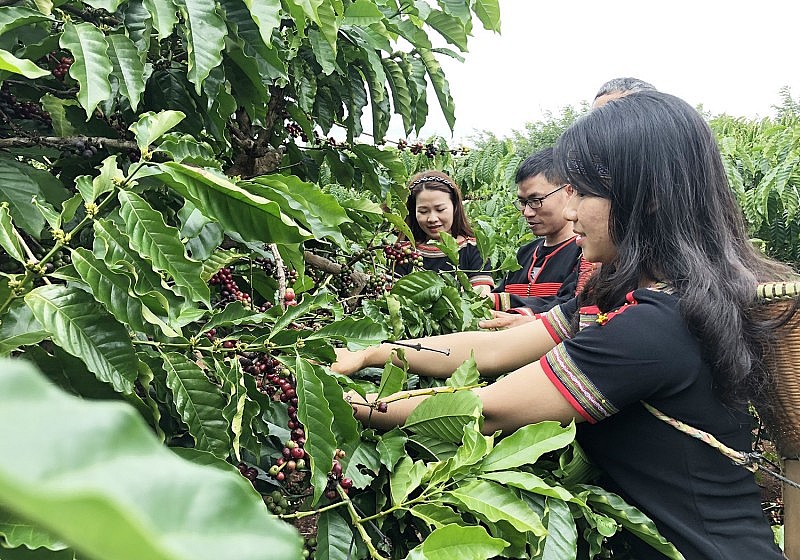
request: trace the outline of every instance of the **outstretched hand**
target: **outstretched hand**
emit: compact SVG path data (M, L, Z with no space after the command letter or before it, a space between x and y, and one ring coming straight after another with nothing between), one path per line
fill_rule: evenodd
M522 324L536 320L535 316L524 315L516 313L510 313L499 311L492 311L492 319L482 320L479 323L479 327L483 329L504 329L521 325Z
M348 376L364 367L363 358L360 352L354 352L344 348L335 348L336 356L336 360L331 366L331 370L342 375Z

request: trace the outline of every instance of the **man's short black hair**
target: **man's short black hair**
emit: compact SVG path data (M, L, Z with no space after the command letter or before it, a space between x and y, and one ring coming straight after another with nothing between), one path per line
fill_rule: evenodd
M543 173L547 181L555 185L565 183L555 170L552 147L548 147L534 153L525 159L520 165L517 170L514 183L519 184L530 178Z

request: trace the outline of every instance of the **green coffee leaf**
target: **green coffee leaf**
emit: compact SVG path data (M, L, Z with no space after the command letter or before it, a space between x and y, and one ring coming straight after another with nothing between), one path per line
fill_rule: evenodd
M567 503L559 499L548 498L546 502L547 511L544 521L548 534L543 544L542 560L576 560L578 545L578 533L573 515Z
M390 491L392 500L392 504L396 506L402 504L409 494L419 487L428 468L422 461L415 461L406 455L397 464L391 474L390 479Z
M499 0L475 0L472 9L483 25L485 29L500 33L500 15Z
M396 428L386 433L382 434L380 440L377 445L377 449L380 454L381 463L392 472L395 465L402 457L406 456L405 445L407 437L403 431L398 428Z
M0 35L19 27L44 21L48 21L52 19L38 11L26 7L5 5L0 12Z
M172 392L176 408L189 429L190 433L194 439L196 449L209 452L221 459L226 458L231 451L231 440L227 430L228 424L222 413L227 400L218 387L210 382L198 365L180 354L171 352L162 354L163 363L167 374L167 384Z
M419 545L412 550L405 559L410 560L451 560L455 558L462 560L483 560L499 555L509 543L504 540L491 537L482 526L465 526L450 524L436 529Z
M0 392L5 400L0 410L0 490L5 508L80 551L80 557L111 558L118 560L219 560L234 550L240 560L263 560L266 551L274 558L300 558L301 543L294 529L270 516L260 496L254 492L249 482L237 473L199 465L183 460L163 446L133 407L117 402L85 400L67 396L22 360L6 360L0 367ZM37 418L36 422L18 422L23 417Z
M546 421L521 427L510 435L502 439L494 448L483 463L482 470L486 472L513 469L522 465L535 463L542 454L565 447L574 441L576 429L574 422L563 428L559 422L551 421Z
M192 202L196 207L201 208L208 217L217 221L227 232L236 232L246 241L268 242L282 244L292 244L301 242L309 237L309 233L283 212L281 206L276 202L248 192L231 179L208 170L175 163L166 163L159 166L164 173L160 176L171 188Z
M143 4L152 17L153 25L157 32L159 41L169 37L178 21L177 8L172 0L143 0Z
M341 24L360 26L366 27L374 23L380 22L384 19L384 15L376 5L375 3L369 0L357 0L345 8L344 17Z
M45 285L32 291L25 296L25 301L42 327L51 335L55 343L74 356L80 358L99 379L112 385L117 392L132 393L134 381L137 377L135 354L126 328L110 315L85 292L77 288L60 285Z
M465 426L479 417L481 412L481 400L471 391L459 391L451 394L440 393L427 398L419 404L407 419L403 427L415 433L437 438L448 442L461 443Z
M538 476L532 473L523 471L500 471L496 472L482 473L481 478L494 481L504 485L521 489L532 493L555 498L565 501L575 501L582 504L583 502L561 486L552 486L547 483Z
M408 512L420 519L432 528L440 528L446 525L453 524L465 524L462 518L452 509L447 506L430 503L424 503L413 506Z
M474 353L470 353L470 358L460 365L446 381L445 384L452 387L464 387L477 384L480 380L475 359L474 358Z
M0 70L7 71L16 74L20 74L30 79L40 78L50 74L49 70L42 69L30 60L17 58L11 53L0 48Z
M34 524L15 515L5 509L0 508L0 534L4 539L4 547L17 548L22 547L32 550L43 548L52 552L47 554L47 559L59 560L60 556L55 555L55 551L61 551L67 554L70 560L74 557L74 552L66 549L67 545L60 540L50 535ZM44 555L44 551L38 551L39 554ZM6 556L6 550L3 555Z
M150 111L145 113L140 116L137 122L130 125L129 129L134 133L139 149L144 153L149 152L149 146L182 121L186 116L182 111L165 110L158 113Z
M593 485L579 485L578 487L587 490L586 501L595 511L602 513L619 523L626 529L670 559L677 560L683 560L683 555L660 534L652 520L637 508L627 503L618 495Z
M38 322L30 309L20 298L12 302L0 321L0 356L6 356L21 347L38 343L48 337L49 333Z
M14 259L21 263L27 262L26 259L10 214L8 201L0 203L0 246Z
M73 24L67 21L59 42L61 47L68 50L73 54L74 60L69 70L69 75L79 83L77 98L86 113L88 122L98 104L108 99L111 95L109 76L114 69L107 53L108 47L105 37L98 27L90 23Z
M202 265L198 262L187 258L177 229L166 224L161 214L155 210L140 196L132 192L121 191L117 194L121 204L120 213L132 248L142 256L150 261L155 269L167 272L175 282L175 290L190 301L198 301L209 307L210 292L208 285L201 279Z
M329 338L341 341L347 343L348 348L357 349L368 347L379 343L387 338L387 334L383 326L368 318L363 318L345 317L344 319L332 322L310 335L307 339L325 338Z
M519 531L531 533L536 536L541 537L546 535L546 530L538 516L517 495L513 490L489 481L473 481L448 492L448 496L465 507L474 514L486 518L489 522L507 521Z
M315 556L316 560L346 560L355 557L356 546L352 528L336 509L322 512L317 523L317 545Z
M224 21L217 12L217 6L215 0L184 0L178 8L183 12L186 38L186 49L188 56L188 80L194 84L196 93L200 95L202 91L202 85L212 70L222 62L222 52L227 29Z
M311 469L311 481L314 488L313 503L318 501L325 489L327 482L327 475L331 468L333 459L336 449L336 441L332 428L334 421L333 413L325 396L324 383L314 366L309 363L304 359L298 357L295 371L298 402L297 417L306 428L307 440L304 447L310 457Z
M112 34L107 37L108 47L108 55L114 66L113 74L119 81L119 90L121 95L129 101L132 109L135 113L145 89L144 74L144 66L139 52L133 42L126 36L122 34Z

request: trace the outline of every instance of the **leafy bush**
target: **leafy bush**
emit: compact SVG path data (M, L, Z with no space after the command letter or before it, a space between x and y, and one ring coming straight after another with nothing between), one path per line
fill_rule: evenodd
M486 302L465 287L465 276L418 272L397 280L392 271L397 255L387 249L404 231L405 182L413 164L407 152L381 148L392 111L402 119L406 134L420 130L428 115L428 84L452 127L454 103L436 56L459 56L430 42L429 31L462 52L476 16L486 29L500 29L497 0L402 4L380 0L245 1L237 0L40 0L0 8L0 183L0 355L14 358L0 367L3 519L0 529L3 557L72 558L172 558L239 555L258 557L378 558L555 554L560 557L600 554L604 539L624 526L674 556L642 514L588 482L572 426L534 425L500 441L478 435L481 408L467 388L480 382L469 363L445 388L435 388L391 365L375 376L352 380L330 373L334 345L362 346L396 338L472 329L487 310ZM385 395L405 387L450 394L437 395L402 428L382 435L356 423L342 390L374 387ZM485 254L506 262L491 224L480 239ZM486 223L502 212L500 199L474 205ZM361 144L363 111L369 106L375 145ZM499 223L503 235L519 231L519 222L507 214ZM304 553L294 531L273 516L292 522L306 539ZM510 152L497 181L507 177L513 158ZM41 381L34 367L62 392Z

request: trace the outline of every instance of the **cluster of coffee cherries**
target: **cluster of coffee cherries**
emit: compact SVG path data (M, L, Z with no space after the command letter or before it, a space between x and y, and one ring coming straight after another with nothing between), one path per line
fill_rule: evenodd
M343 470L339 460L344 458L347 454L342 450L337 450L333 462L331 470L328 475L328 480L324 496L330 500L334 501L339 499L339 495L336 489L337 485L341 487L345 494L348 494L353 484L351 479L343 476Z
M272 397L277 391L281 380L284 374L284 370L282 365L278 360L267 353L245 352L239 356L239 361L243 371L253 376L256 380L257 387Z
M320 286L324 284L341 297L345 297L350 296L355 285L352 276L352 268L346 264L342 264L340 273L333 275L320 269L310 268L307 271L308 276L313 280L316 286Z
M379 297L385 293L390 292L393 286L394 278L392 274L387 273L385 274L380 274L370 275L366 282L364 291L368 295Z
M38 103L27 101L19 102L16 97L10 90L7 81L0 89L0 110L7 118L30 119L50 122L50 117L48 113L44 111Z
M307 142L308 140L307 136L302 129L300 125L292 121L288 121L285 126L285 130L291 137L296 138L300 137L303 142Z
M264 495L263 500L272 514L279 515L289 512L291 505L287 498L278 490L275 490L270 493Z
M290 439L286 440L282 449L281 455L269 469L268 474L281 483L294 472L306 470L306 455L304 447L306 440L305 430L297 415L298 399L296 392L296 383L294 378L286 374L280 363L275 359L266 354L262 354L250 365L244 365L245 371L250 372L256 371L258 387L272 398L287 404L287 410L288 418L287 427L290 431Z
M313 558L315 554L317 546L317 538L312 535L307 535L309 536L304 536L304 547L302 553L302 558L306 559Z
M412 154L417 155L424 153L425 157L432 158L436 156L436 155L449 153L454 156L469 154L469 148L465 146L458 148L439 148L432 143L425 144L418 142L409 145L406 140L402 139L397 142L397 149L404 152L407 148Z
M96 155L99 150L97 146L89 142L83 141L81 140L67 146L62 152L61 157L66 158L74 156L78 156L84 158L90 158Z
M251 299L250 295L240 290L233 276L233 267L223 267L210 278L209 283L211 285L219 286L220 292L220 303L225 304L238 300L244 304L251 304Z
M398 264L409 264L418 266L422 266L423 262L421 254L408 244L395 243L390 245L385 245L383 251L388 261L392 261Z
M60 56L59 58L58 52L54 51L49 54L49 59L57 61L52 71L53 76L60 80L64 79L74 61L73 57L65 56Z
M262 270L267 276L275 278L277 270L275 261L267 258L260 257L254 260L261 268ZM288 269L287 267L283 267L283 271L287 284L292 285L297 281L298 275L297 271L293 269Z
M241 474L246 478L251 481L254 486L255 482L258 476L258 470L255 468L250 466L243 462L240 462L237 467Z

